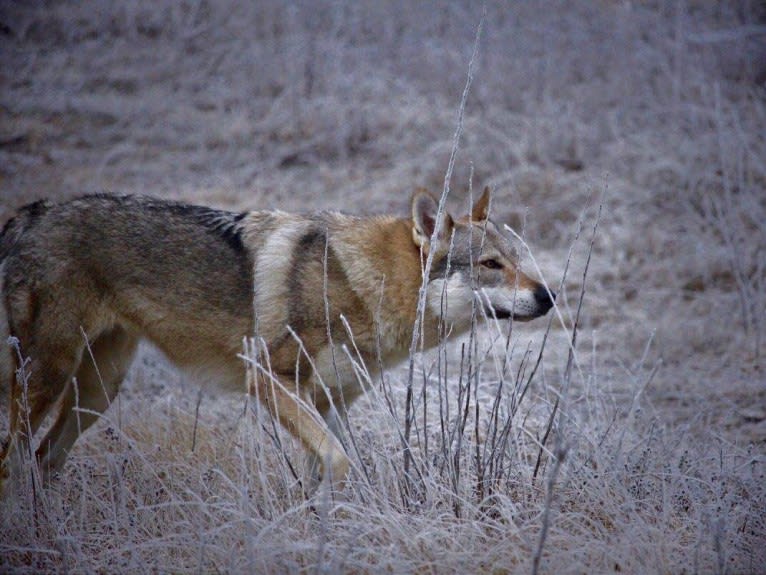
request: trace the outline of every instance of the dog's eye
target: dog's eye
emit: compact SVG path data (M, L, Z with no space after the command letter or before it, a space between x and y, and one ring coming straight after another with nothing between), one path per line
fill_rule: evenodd
M502 267L503 267L501 263L494 259L489 259L481 261L481 265L489 269L496 270L502 269Z

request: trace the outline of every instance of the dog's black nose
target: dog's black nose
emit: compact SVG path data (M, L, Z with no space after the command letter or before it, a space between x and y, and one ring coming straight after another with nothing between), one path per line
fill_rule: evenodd
M535 299L543 314L547 313L553 306L556 296L555 292L549 291L542 285L535 289L534 294Z

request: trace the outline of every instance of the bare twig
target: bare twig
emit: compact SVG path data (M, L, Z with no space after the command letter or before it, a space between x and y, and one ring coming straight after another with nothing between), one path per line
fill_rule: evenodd
M422 272L423 277L418 299L416 318L409 353L409 360L405 411L404 454L404 472L407 477L411 465L412 457L409 443L412 423L413 409L412 405L413 397L414 363L416 351L421 343L421 332L425 309L425 305L428 283L433 262L434 251L430 249ZM486 5L476 32L472 54L469 64L466 82L458 111L458 118L443 188L438 205L435 225L431 238L431 245L435 245L436 240L441 232L441 226L455 161L463 128L464 113L468 95L473 79L474 66L478 55L480 40L486 16Z

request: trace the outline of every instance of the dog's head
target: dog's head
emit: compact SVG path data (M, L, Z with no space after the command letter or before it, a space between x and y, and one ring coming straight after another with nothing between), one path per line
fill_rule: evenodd
M460 329L470 325L474 301L480 305L477 315L485 314L490 318L526 321L545 315L553 306L555 294L543 285L522 272L519 265L519 256L511 241L488 217L490 198L489 188L485 188L483 193L473 207L470 215L456 220L445 211L438 215L438 201L427 190L419 189L412 196L413 239L424 255L434 252L427 293L427 304L432 312ZM432 238L439 216L441 220L436 237Z

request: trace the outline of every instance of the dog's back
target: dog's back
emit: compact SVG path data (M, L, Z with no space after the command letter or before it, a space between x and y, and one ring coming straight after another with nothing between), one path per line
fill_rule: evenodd
M116 322L142 332L167 352L170 345L189 338L190 333L206 335L222 346L221 336L240 324L234 345L241 348L241 337L250 331L249 318L242 318L242 310L251 309L252 259L243 245L238 223L245 215L136 196L92 195L59 205L28 208L7 226L3 236L4 274L7 312L11 333L24 333L42 319L39 314L59 312L60 318L51 328L57 332L82 330L92 339ZM187 345L172 346L188 350L188 357L172 357L177 363L185 364L197 357L199 342L189 341ZM35 294L47 294L61 302L57 310ZM217 333L216 326L228 328Z

